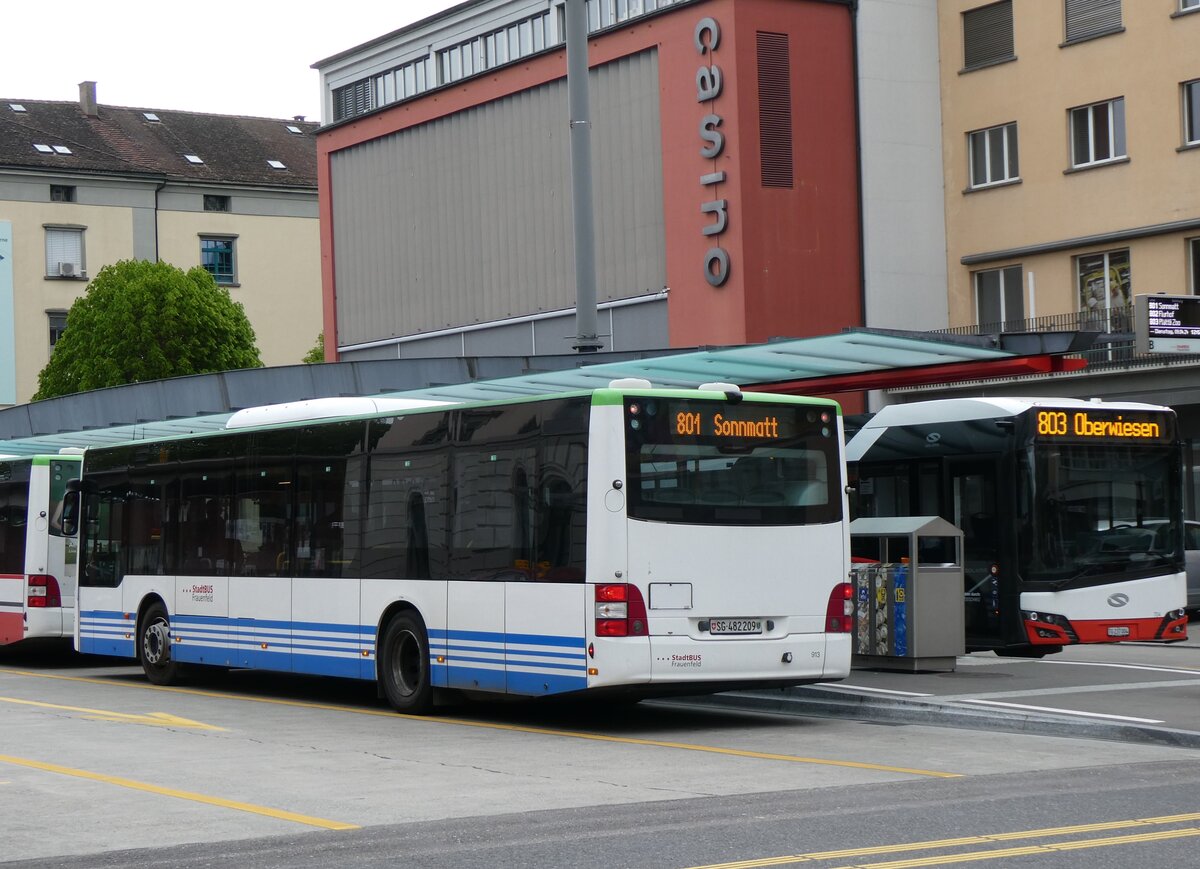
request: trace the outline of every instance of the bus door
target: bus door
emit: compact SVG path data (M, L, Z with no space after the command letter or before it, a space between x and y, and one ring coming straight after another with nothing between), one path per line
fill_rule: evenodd
M532 564L528 543L530 531L530 484L535 453L533 447L487 444L480 450L471 445L456 452L452 471L453 501L449 572L452 580L447 584L446 687L504 693L507 689L506 666L506 587L512 583L530 581ZM495 426L505 418L480 422L465 413L466 421L484 430L489 421Z
M946 518L962 530L964 535L964 595L966 636L970 638L998 639L1000 635L1001 575L999 508L997 493L997 462L990 460L949 458L947 462L948 493Z
M250 439L245 457L237 464L227 508L211 528L213 568L229 577L229 616L236 633L236 666L292 671L292 578L296 571L297 547L293 537L293 520L298 487L295 475L296 434L294 430L259 432Z

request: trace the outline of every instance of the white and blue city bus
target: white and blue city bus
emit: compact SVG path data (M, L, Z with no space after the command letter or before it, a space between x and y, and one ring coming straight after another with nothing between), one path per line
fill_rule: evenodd
M68 639L73 635L75 596L75 539L62 531L62 508L68 482L79 478L81 461L79 455L39 455L22 457L0 457L0 645L35 639Z
M615 381L608 389L472 404L337 399L243 410L221 432L89 449L83 459L78 651L139 659L150 681L170 684L187 665L214 665L377 680L382 693L398 711L425 712L439 689L532 697L604 690L636 697L833 681L849 674L851 618L842 426L839 405L822 399L743 393L733 386L700 390L652 390L645 381Z

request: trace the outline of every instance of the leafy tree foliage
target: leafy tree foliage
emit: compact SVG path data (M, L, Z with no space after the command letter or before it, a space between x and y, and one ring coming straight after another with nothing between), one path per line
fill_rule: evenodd
M68 312L66 327L46 367L40 373L37 400L94 389L152 380L262 366L254 332L240 303L233 302L228 290L217 285L210 273L199 265L187 271L163 262L125 260L102 268Z
M301 361L305 364L316 364L325 362L324 333L319 333L314 345L306 354Z

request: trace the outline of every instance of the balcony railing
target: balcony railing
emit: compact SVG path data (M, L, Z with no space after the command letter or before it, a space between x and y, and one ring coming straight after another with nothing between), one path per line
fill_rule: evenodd
M1200 354L1138 354L1135 349L1133 309L1131 305L1117 308L1075 312L994 323L986 323L935 330L930 334L975 335L1001 335L1008 333L1080 332L1097 333L1090 349L1066 355L1087 360L1087 371L1144 367L1158 367L1180 364L1194 364L1200 361Z

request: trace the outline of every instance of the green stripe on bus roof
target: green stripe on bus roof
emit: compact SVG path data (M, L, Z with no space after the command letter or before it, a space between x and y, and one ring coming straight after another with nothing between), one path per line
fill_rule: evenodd
M688 389L624 389L603 388L593 391L593 406L614 405L621 405L627 395L641 395L672 398L708 398L725 400L725 393L716 391ZM754 392L742 392L743 399L755 403L772 403L805 404L832 407L836 408L837 414L842 415L841 405L832 399L809 396L797 396L774 393Z
M592 406L621 405L626 395L640 395L673 398L706 398L724 401L724 393L681 388L669 389L618 389L605 387L592 390L584 389L488 400L467 400L444 404L395 410L271 422L231 429L224 428L175 434L111 444L102 444L90 447L88 451L100 451L239 434L343 422L351 422L501 406L506 406L591 395ZM744 399L756 403L805 404L835 408L838 415L842 416L842 407L835 401L827 398L752 392L744 392ZM54 459L75 460L78 456L42 456L47 461Z

